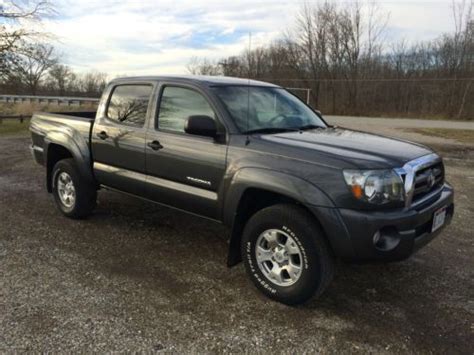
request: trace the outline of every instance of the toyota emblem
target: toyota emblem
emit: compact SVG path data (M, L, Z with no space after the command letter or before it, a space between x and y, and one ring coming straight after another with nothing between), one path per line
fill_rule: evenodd
M433 171L431 170L429 173L427 180L427 184L429 188L432 188L434 186L436 179L436 178Z

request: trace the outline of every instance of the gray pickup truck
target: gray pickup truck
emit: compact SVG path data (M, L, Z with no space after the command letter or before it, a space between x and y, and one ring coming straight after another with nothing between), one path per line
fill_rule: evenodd
M46 167L46 185L61 213L72 218L84 218L92 212L96 203L97 191L102 188L121 192L220 222L230 228L228 265L232 266L243 260L249 276L264 294L285 304L297 304L319 295L326 289L332 278L335 258L350 261L391 261L404 259L434 238L451 219L454 211L452 187L446 181L442 158L426 146L328 125L320 114L283 88L268 83L227 77L160 76L117 79L110 83L103 94L97 111L65 114L37 113L31 119L32 153L37 162Z

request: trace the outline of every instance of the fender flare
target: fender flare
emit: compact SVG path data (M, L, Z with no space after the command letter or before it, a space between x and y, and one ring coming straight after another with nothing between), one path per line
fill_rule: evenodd
M45 136L44 140L45 162L46 167L48 167L50 156L51 145L57 145L69 151L76 164L79 171L82 177L91 182L95 181L92 171L91 164L91 155L88 142L84 138L83 136L78 133L72 132L72 134L58 131L51 131ZM49 169L47 168L48 191L50 189L51 181L50 183Z
M249 188L261 189L280 194L293 199L306 206L310 205L314 206L329 207L334 207L334 204L327 194L310 182L299 177L274 170L262 168L242 168L233 175L228 187L224 204L224 210L223 221L225 225L232 225L241 199L245 191Z

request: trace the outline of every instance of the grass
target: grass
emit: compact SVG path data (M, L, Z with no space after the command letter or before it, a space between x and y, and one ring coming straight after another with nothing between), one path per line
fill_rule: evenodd
M29 125L29 120L25 120L21 124L19 120L4 119L2 123L0 123L0 136L10 135L23 133L27 134Z
M456 140L462 143L474 144L474 130L449 129L439 128L415 128L408 131L428 136L450 139Z

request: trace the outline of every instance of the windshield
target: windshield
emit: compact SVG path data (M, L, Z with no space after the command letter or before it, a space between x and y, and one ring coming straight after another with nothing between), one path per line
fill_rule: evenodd
M313 128L326 127L324 121L313 111L296 97L284 89L273 87L224 86L213 87L216 94L226 107L240 131L244 133L285 130L293 130Z

